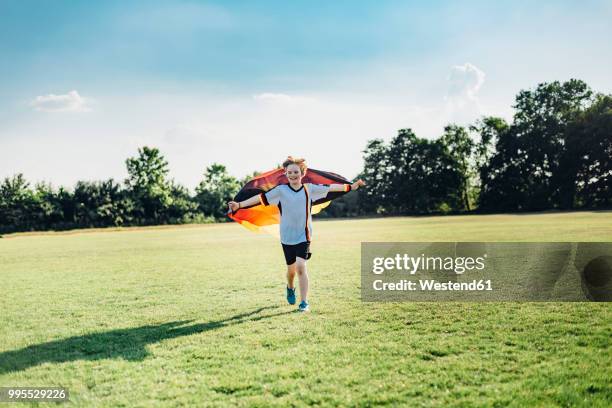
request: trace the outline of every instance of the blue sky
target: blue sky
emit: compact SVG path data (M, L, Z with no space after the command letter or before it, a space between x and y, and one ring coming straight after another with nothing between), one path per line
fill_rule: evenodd
M468 123L487 113L511 118L514 94L543 81L583 78L597 91L612 92L611 4L603 1L485 2L432 1L422 2L392 1L229 1L225 2L113 1L0 1L0 178L22 171L32 181L44 180L69 186L79 179L125 178L124 160L144 144L160 147L170 162L172 176L192 189L212 162L224 163L235 176L272 167L288 154L305 156L313 167L331 170L353 178L361 168L361 151L369 138L393 138L398 128L411 127L422 137L437 137L446 122Z

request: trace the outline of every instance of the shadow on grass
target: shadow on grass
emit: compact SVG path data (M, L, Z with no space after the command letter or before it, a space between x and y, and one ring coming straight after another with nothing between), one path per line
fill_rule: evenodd
M6 373L14 371L20 371L46 362L57 363L79 360L93 360L122 358L129 361L140 361L146 358L149 354L145 346L164 340L205 332L236 324L257 321L291 313L294 311L279 312L272 314L258 315L264 310L277 308L269 306L260 308L250 312L233 316L226 319L197 324L190 324L193 320L176 321L155 325L148 325L134 328L120 329L71 337L59 340L33 345L20 349L0 353L0 375Z

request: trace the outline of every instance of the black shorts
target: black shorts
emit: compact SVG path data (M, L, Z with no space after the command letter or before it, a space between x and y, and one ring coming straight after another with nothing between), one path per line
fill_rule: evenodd
M287 265L290 265L296 262L296 256L306 260L310 258L311 256L309 249L310 242L305 241L294 245L290 245L282 244L283 250Z

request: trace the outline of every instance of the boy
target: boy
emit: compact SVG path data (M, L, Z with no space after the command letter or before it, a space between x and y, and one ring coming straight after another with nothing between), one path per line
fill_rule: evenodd
M266 192L240 202L230 201L228 204L231 211L259 204L278 206L281 214L280 229L281 242L287 266L287 285L286 294L288 303L294 305L296 301L294 279L297 272L299 281L301 301L297 310L304 312L309 311L308 295L309 281L305 263L310 257L309 249L312 232L312 224L311 209L312 203L327 196L328 192L343 192L356 190L365 184L361 179L352 184L334 184L326 185L306 183L302 185L302 179L305 175L307 170L305 159L295 159L290 156L283 162L283 169L289 183L279 185Z

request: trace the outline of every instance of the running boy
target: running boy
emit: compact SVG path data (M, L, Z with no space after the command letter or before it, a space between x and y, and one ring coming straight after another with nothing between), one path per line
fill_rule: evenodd
M301 301L298 310L304 312L309 311L308 295L309 281L306 266L306 262L311 256L309 249L312 232L312 224L311 209L312 203L327 196L328 192L343 192L356 190L365 184L361 179L352 184L334 184L326 185L306 183L302 185L302 179L305 175L307 170L305 159L295 159L289 156L282 165L289 183L279 185L270 190L240 202L230 201L228 204L231 211L259 204L278 206L281 214L280 229L280 236L287 267L287 283L286 294L288 303L294 305L296 300L294 280L296 273L298 274Z

